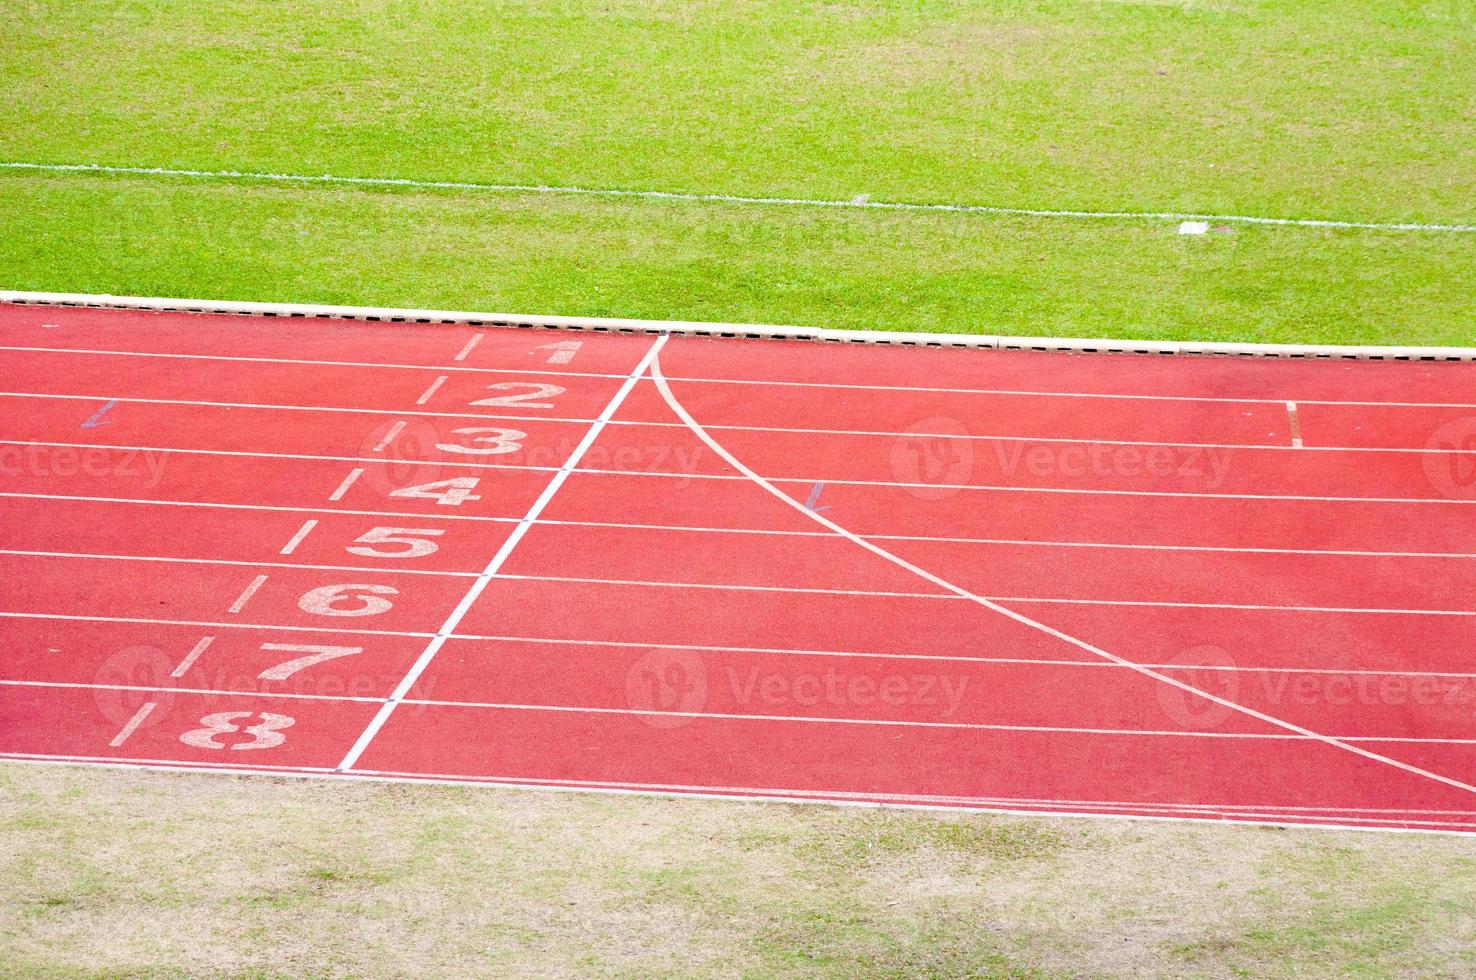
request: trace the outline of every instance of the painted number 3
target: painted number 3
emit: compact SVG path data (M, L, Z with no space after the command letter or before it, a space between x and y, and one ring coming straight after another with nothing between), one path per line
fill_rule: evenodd
M289 716L266 712L258 713L261 720L258 724L244 726L237 723L256 716L258 712L246 711L212 713L201 718L200 722L203 727L180 735L180 742L197 748L217 750L229 748L235 750L265 749L280 745L286 740L281 731L295 725L295 719ZM228 746L216 740L220 735L246 734L252 737L252 741L235 743Z

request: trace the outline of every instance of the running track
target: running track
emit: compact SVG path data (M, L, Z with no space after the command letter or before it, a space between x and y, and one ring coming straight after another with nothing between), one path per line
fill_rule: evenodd
M1476 832L1476 365L1013 353L6 305L0 319L0 758L988 809Z

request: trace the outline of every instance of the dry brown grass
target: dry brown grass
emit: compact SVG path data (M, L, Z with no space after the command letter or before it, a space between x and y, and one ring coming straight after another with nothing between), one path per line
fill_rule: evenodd
M1476 844L1469 839L1175 824L962 816L801 806L5 765L0 774L0 972L19 975L293 975L642 974L1301 976L1476 974Z

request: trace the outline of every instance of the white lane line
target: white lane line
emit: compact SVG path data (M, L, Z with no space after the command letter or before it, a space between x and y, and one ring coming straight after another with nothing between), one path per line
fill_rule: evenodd
M213 180L450 190L502 194L559 195L762 206L948 213L1071 219L1229 222L1270 226L1459 233L1476 232L1476 224L1372 221L1144 210L1092 210L935 202L880 201L862 195L847 199L795 198L668 190L375 177L108 165L85 163L44 163L28 161L0 161L0 168L55 173L108 174Z
M1234 805L1127 802L1077 811L1046 803L1032 808L1007 798L872 794L825 790L695 787L684 789L662 784L610 783L570 779L558 780L523 777L361 770L346 774L319 767L239 763L183 762L179 760L0 752L0 758L21 764L83 766L106 769L249 776L264 775L305 780L370 782L403 785L432 784L467 788L632 796L692 796L704 799L871 810L880 807L910 811L1032 816L1118 822L1165 823L1202 823L1206 820L1252 827L1281 827L1376 834L1470 836L1476 831L1476 821L1359 817L1335 808L1323 808L1341 823L1318 815L1318 808L1240 807ZM1353 811L1358 812L1476 816L1472 811L1409 810Z
M781 656L874 659L940 662L979 665L1074 667L1120 669L1118 664L1098 659L1075 659L988 657L888 652L654 642L646 640L610 640L586 638L538 637L452 633L447 639L468 642L518 643L582 648L659 649L700 652L777 655ZM364 635L429 639L436 635L431 633L245 623L43 613L0 612L0 618L117 623L264 631L287 630L349 637ZM1142 663L1142 667L1181 672L1211 671L1241 673L1276 673L1344 676L1383 676L1476 679L1476 673L1456 671L1428 671L1404 669L1353 669L1266 665L1240 666L1215 664L1155 663Z
M487 642L503 642L575 647L579 648L604 647L642 651L664 649L695 652L748 653L784 656L933 661L979 665L1075 667L1119 669L1119 665L1098 658L1086 659L1026 658L788 648L714 645L499 635L474 635L456 634L452 639ZM1215 664L1159 663L1142 663L1150 668L1184 672L1213 671L1236 673L1283 673L1340 676L1397 676L1441 678L1463 680L1476 679L1476 672L1395 669L1335 668L1263 665L1243 666Z
M427 632L379 630L359 628L351 629L324 627L193 620L175 620L158 618L23 612L0 610L0 618L75 622L90 622L199 627L217 629L250 629L318 633L349 636L356 635L386 636L416 638L427 638L435 635Z
M1304 448L1298 416L1297 402L1287 400L1286 405L1289 422L1292 447L1298 449Z
M455 362L463 362L471 352L482 340L483 334L479 332L472 335L465 345L453 359Z
M1476 786L1401 761L1319 733L1203 690L1162 672L1146 668L990 600L976 595L852 533L823 515L808 509L746 466L703 429L674 396L662 375L658 358L651 362L651 375L668 406L710 448L737 470L780 501L866 550L940 588L966 598L1000 615L1181 691L1275 726L1322 742L1372 761L1475 795Z
M1061 494L1120 496L1139 498L1175 498L1356 503L1443 505L1463 507L1476 506L1476 500L1434 497L1418 498L1331 496L1174 491L1118 490L1114 489L978 484L914 483L893 481L781 476L767 477L774 484L800 484L807 494L818 481L829 485L980 492ZM261 452L226 451L153 447L112 446L103 444L61 443L20 440L0 440L0 445L34 446L184 454L320 461L335 460L389 465L385 460ZM639 478L744 482L747 478L736 474L658 471L637 469L581 468L572 470L575 474ZM456 461L455 468L478 468L549 472L556 471L557 467L516 464L470 463Z
M958 388L848 383L677 376L668 376L669 382L744 386L813 388L982 395L1187 402L1263 405L1277 404L1285 399L1271 397L1238 397L1099 392L1081 392L1020 389ZM0 345L0 351L4 351L241 362L422 371L456 371L460 372L597 378L622 380L626 375L594 372L523 370L431 364L410 364L238 356L200 353L175 353L97 349ZM1300 404L1359 407L1476 409L1476 403L1348 400L1296 398Z
M387 461L382 458L259 451L226 450L171 447L157 447L26 440L0 439L0 445L64 448L144 453L194 455L231 458L274 459L314 462L353 462L385 466L402 464L402 460ZM552 473L558 468L553 466L478 462L457 460L453 465L458 468L493 469ZM667 474L674 477L680 474Z
M566 481L635 386L637 380L655 360L670 335L659 335L572 452L501 546L458 605L451 612L418 658L337 767L340 771L352 769L397 706L407 695L431 661L503 566L526 534Z
M403 420L398 420L387 431L381 440L373 447L372 452L382 452L389 447L404 429L408 423Z
M398 518L414 517L417 513L410 511L377 511L324 507L211 502L99 497L8 492L0 492L0 498L16 498L114 504L134 504L142 506L189 507L196 508L297 513L305 512L327 514ZM435 519L505 523L516 523L517 518L474 515L448 515L436 514Z
M365 471L363 467L357 467L352 469L340 484L333 492L328 499L335 502L341 500L354 483Z
M267 575L263 574L255 577L233 604L229 607L228 612L232 614L237 614L241 612L249 601L268 579Z
M1278 443L1215 443L1163 440L1108 439L1089 436L1049 436L1033 434L963 434L917 430L904 431L775 426L721 423L704 426L710 431L808 434L876 439L923 438L932 437L975 442L1065 444L1086 447L1160 447L1207 450L1279 452L1295 448L1307 448L1326 453L1387 453L1476 455L1476 449L1433 446L1289 446ZM391 410L382 408L266 403L232 403L187 399L169 399L150 397L119 397L111 401L141 404L272 411L338 413L380 415L393 414ZM589 425L594 419L558 416L484 415L461 412L425 411L422 417ZM41 392L0 392L0 398L93 401L99 396ZM641 420L612 420L609 425L640 428L683 429L679 423ZM448 378L440 375L417 401L417 405L424 405Z
M280 554L284 556L290 556L319 523L318 519L310 519L305 521L299 529L281 550Z
M365 574L438 576L447 577L477 577L478 571L468 571L376 567L241 560L218 558L203 558L115 553L94 553L0 548L0 554L27 557L73 559L92 561L132 561L231 567L274 568L305 570L341 571Z
M575 377L621 379L626 375L597 372L544 371L537 367L526 369L512 369L434 364L414 364L383 362L372 362L195 353L145 351L87 348L43 347L13 345L0 345L0 351L76 354L83 355L153 358L342 367L415 371L450 371L459 372L528 375L546 375L552 377Z
M109 745L114 748L122 746L143 723L157 706L157 702L145 702L112 740Z
M184 676L215 640L214 636L206 636L201 639L187 654L171 673L170 677L177 678Z
M1181 602L1158 600L1094 599L1029 596L964 596L953 593L948 594L746 584L714 583L520 574L503 574L504 580L644 588L686 589L743 592L783 593L913 599L932 601L977 601L981 598L987 601L1001 603L1096 605L1111 607L1153 607L1327 613L1441 616L1476 616L1476 610L1446 610L1362 607L1305 606L1237 603Z
M416 405L425 405L448 379L447 375L440 375L435 378L420 397L416 401Z
M1286 555L1385 558L1476 559L1476 552L1434 552L1339 549L1245 547L1181 544L1146 544L1099 541L1061 541L1029 539L860 533L869 540L995 546L1157 551L1170 552ZM212 509L277 511L294 513L309 512L326 514L402 518L413 516L413 512L362 510L300 506L104 497L8 492L0 492L0 499L9 498L149 506L194 507ZM678 533L788 537L833 537L828 531L786 530L673 524L669 525L539 518L539 525L641 530ZM438 519L516 523L519 518L474 515L434 515Z
M379 697L314 693L280 692L235 688L211 688L169 687L149 685L115 685L17 679L0 679L0 686L147 692L166 692L172 694L231 695L249 695L253 697L311 700L319 701L379 703Z
M604 715L672 717L699 720L722 720L859 726L906 727L959 730L1025 732L1044 734L1079 734L1166 738L1193 738L1282 741L1322 741L1321 737L1289 732L1234 732L1021 725L997 723L953 722L821 716L737 713L708 711L666 711L645 709L421 699L406 698L403 703L423 706ZM1339 741L1458 745L1476 744L1476 738L1424 738L1369 736L1335 736Z
M1310 741L1310 737L1286 732L1236 732L1055 726L969 722L924 721L897 719L694 711L667 711L643 709L406 698L400 703L428 707L658 717L785 723L1015 732L1045 734L1073 734L1166 738L1201 738L1235 740ZM214 695L247 694L254 696L336 702L382 702L379 697L320 693L276 692L235 688L202 688L107 684L19 679L0 679L0 686ZM1424 738L1366 735L1337 737L1340 741L1443 745L1476 745L1476 738ZM138 726L132 722L111 745L116 748Z

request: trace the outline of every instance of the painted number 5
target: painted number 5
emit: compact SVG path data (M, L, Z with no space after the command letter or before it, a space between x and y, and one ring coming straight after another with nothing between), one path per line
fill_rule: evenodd
M391 558L415 558L427 556L439 550L437 543L426 538L441 536L446 532L442 529L376 527L357 538L355 544L346 548L349 553L366 557ZM377 548L372 545L395 545L395 548Z

